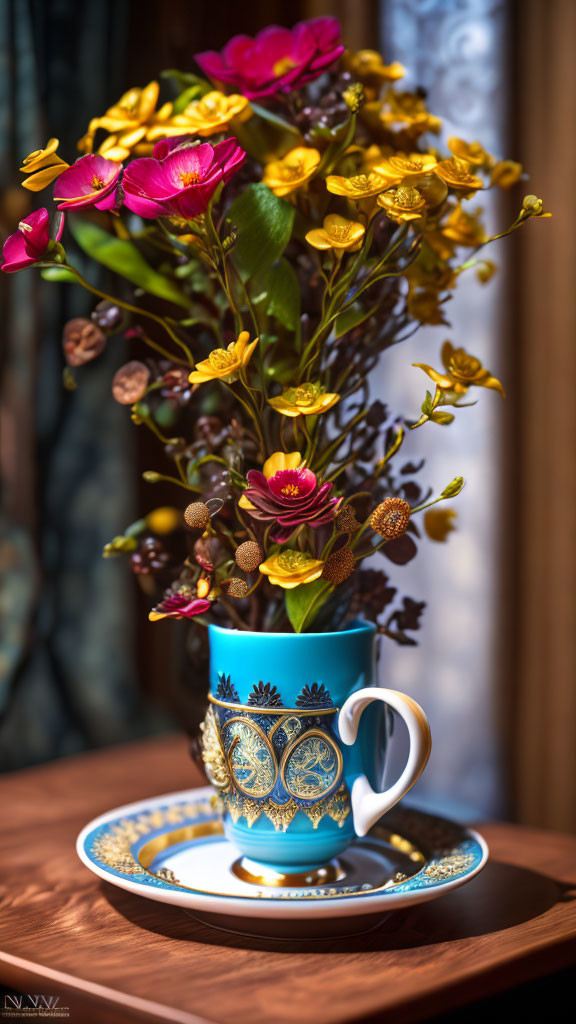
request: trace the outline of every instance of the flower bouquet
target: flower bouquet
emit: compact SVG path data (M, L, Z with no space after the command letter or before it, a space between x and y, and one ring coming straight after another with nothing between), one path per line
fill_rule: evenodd
M65 385L76 387L83 367L101 353L111 337L122 334L134 351L112 380L113 397L128 408L134 423L157 437L160 464L143 475L150 485L167 481L174 486L174 506L155 508L106 545L105 557L127 554L151 601L150 619L192 619L257 632L332 631L360 613L399 643L410 643L424 605L398 595L376 563L377 553L400 565L413 557L423 529L433 539L444 539L454 511L429 508L459 494L461 477L430 493L416 480L420 468L401 460L408 430L448 428L474 387L504 390L479 359L447 340L433 365L417 364L431 382L419 409L398 412L371 395L370 375L384 350L410 337L421 324L447 325L446 304L464 272L486 283L496 268L479 253L490 239L473 199L488 187L508 189L523 177L520 164L492 156L478 143L450 137L445 148L437 139L442 122L428 110L423 93L401 90L402 65L385 63L376 51L347 52L336 19L318 18L289 28L269 27L255 37L237 36L222 51L196 54L197 73L168 71L162 75L174 98L158 106L159 83L130 90L102 116L94 117L79 144L80 158L68 165L55 139L23 161L24 187L37 192L53 184L54 215L42 207L25 218L4 245L4 272L36 266L47 280L77 282L100 299L89 319L75 318L64 328ZM546 216L540 199L527 195L512 225L494 238L509 234L529 219ZM103 275L78 270L79 252L108 271L111 292L100 287ZM65 220L74 258L63 246Z

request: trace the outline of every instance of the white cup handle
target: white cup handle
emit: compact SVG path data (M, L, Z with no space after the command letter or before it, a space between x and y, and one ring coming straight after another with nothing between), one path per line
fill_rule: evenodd
M350 695L342 707L338 719L338 727L342 741L350 747L356 741L359 723L363 710L376 699L391 707L401 715L408 729L410 744L409 755L405 768L397 781L382 793L375 792L364 774L360 776L353 783L351 798L354 827L357 836L364 836L383 814L392 808L416 782L426 765L431 751L431 736L428 722L422 707L408 696L397 691L370 686Z

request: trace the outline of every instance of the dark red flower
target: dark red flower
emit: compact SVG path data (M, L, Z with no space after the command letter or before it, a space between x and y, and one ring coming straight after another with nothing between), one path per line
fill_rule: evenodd
M180 592L168 592L163 599L149 614L149 620L154 621L168 617L179 619L184 618L192 618L209 610L212 602L205 598L198 598L190 588L185 588Z
M336 515L341 499L329 497L333 486L330 482L318 486L315 474L306 468L298 469L283 469L268 478L261 472L252 470L247 473L248 487L245 491L242 505L254 518L265 521L276 521L280 527L271 535L272 539L281 543L287 540L298 526L305 524L314 528L322 526L332 521Z
M341 28L338 20L332 17L321 17L298 23L291 29L271 25L259 33L254 38L244 35L235 36L227 43L222 52L206 51L195 55L195 60L203 71L212 79L234 86L250 99L274 95L280 91L289 92L315 79L337 60L344 51L341 39Z

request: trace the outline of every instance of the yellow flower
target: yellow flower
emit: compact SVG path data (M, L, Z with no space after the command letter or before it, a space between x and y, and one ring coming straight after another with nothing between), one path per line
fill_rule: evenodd
M439 162L435 169L435 173L441 177L450 188L457 190L462 190L469 193L483 188L483 183L481 179L471 173L470 164L466 161L452 156L452 158Z
M524 196L522 208L518 219L525 219L532 216L539 217L551 217L552 215L544 210L544 205L542 199L532 194Z
M521 179L523 171L522 164L511 160L504 160L497 163L492 170L490 180L491 186L497 186L504 189L510 188L516 184Z
M286 389L281 396L267 400L269 404L278 412L285 416L294 417L301 415L317 415L327 411L339 401L339 395L335 393L328 393L321 384L309 382L293 388Z
M334 175L326 176L326 186L329 192L346 197L353 200L358 200L376 196L390 185L388 180L381 175L373 172L357 175L348 178Z
M236 94L227 96L218 91L211 91L198 100L193 101L178 115L171 117L169 127L160 126L150 131L149 138L175 136L187 131L200 136L208 136L226 129L232 119L238 117L243 121L252 114L247 97Z
M313 582L321 576L324 564L321 560L315 559L307 553L290 549L286 549L271 556L259 566L259 571L269 577L271 583L286 589L292 589L302 584Z
M447 144L449 149L454 157L461 159L474 166L489 166L493 159L478 141L469 143L457 137L449 137Z
M304 465L304 461L301 454L297 452L290 453L278 452L272 455L264 462L262 470L264 476L268 479L273 476L279 471L289 469L297 469ZM238 502L239 507L246 509L254 509L253 505L243 493Z
M24 159L20 171L31 176L22 181L23 188L36 192L41 190L51 183L68 168L68 164L57 155L57 149L60 141L56 138L51 138L43 149L32 152Z
M103 129L110 133L98 149L99 154L115 162L121 162L129 157L132 150L145 153L150 152L152 139L150 133L154 127L167 124L172 114L173 104L167 103L156 111L159 92L158 82L152 81L144 88L131 88L102 117L91 119L88 131L78 143L78 149L89 154L93 149L94 137L98 129ZM156 138L165 136L161 132Z
M416 288L410 288L407 300L407 313L415 320L422 324L433 325L449 325L443 314L443 306L439 289L433 286L427 286Z
M452 391L458 394L465 394L469 386L478 386L497 390L505 397L505 392L500 381L491 375L489 371L483 367L481 361L468 353L462 348L455 349L450 342L446 341L442 348L441 357L445 370L444 374L435 370L426 364L417 363L413 365L422 369L442 389Z
M437 133L441 127L441 119L433 115L428 111L424 100L418 93L406 92L397 92L390 88L385 97L386 107L379 110L379 120L386 127L404 129L418 135L428 131Z
M419 218L426 210L426 199L417 187L409 185L401 185L378 196L377 202L385 211L388 217L399 222L404 222Z
M361 81L365 81L375 84L397 80L403 77L405 73L405 67L397 61L389 65L385 65L381 54L374 50L364 49L354 52L347 51L342 58L345 69L350 72Z
M262 471L265 477L268 479L280 471L285 470L297 469L303 465L303 460L302 455L298 452L288 453L280 452L276 452L264 462Z
M190 383L202 383L209 380L219 379L229 384L237 379L242 368L247 365L258 342L258 338L249 344L249 332L242 331L236 342L231 343L227 349L218 348L212 351L208 358L196 364L196 369L190 373L189 378Z
M497 264L490 260L484 260L478 267L476 274L478 281L482 284L486 284L490 281L497 271Z
M403 182L411 183L410 179L427 173L434 169L437 163L436 157L429 153L415 153L409 154L398 152L386 158L381 162L374 165L374 170L388 178L391 184Z
M318 150L305 147L296 147L280 160L272 161L265 166L263 177L263 181L277 196L282 197L287 195L309 181L316 171L320 163L321 156Z
M445 542L449 533L455 531L455 526L452 521L457 517L457 513L454 509L443 507L433 508L426 511L424 517L424 528L429 538L437 542Z
M480 218L483 212L481 208L468 212L463 210L459 203L450 213L446 220L442 229L442 234L458 245L476 247L486 242L487 236Z
M357 251L361 247L365 229L361 223L349 220L337 214L330 214L324 218L322 228L313 229L306 234L306 241L316 249L323 250L331 249L342 251L346 250Z
M182 524L182 512L174 507L164 506L155 509L146 515L146 527L153 533L160 535L166 535L171 533Z

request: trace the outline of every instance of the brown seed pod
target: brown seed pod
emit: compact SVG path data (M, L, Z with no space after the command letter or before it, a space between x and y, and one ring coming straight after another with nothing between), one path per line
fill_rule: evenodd
M150 379L150 371L145 364L137 360L133 360L123 365L115 374L112 383L112 393L115 400L120 404L131 405L139 401L145 393Z
M337 532L344 533L351 533L356 531L361 525L357 520L354 508L351 504L345 504L341 509L336 519L335 524Z
M193 502L187 506L184 512L184 519L188 526L194 529L204 529L208 524L210 520L210 510L206 504L202 502Z
M67 362L70 366L75 367L83 365L99 356L106 346L106 335L97 325L87 318L74 318L66 323L63 330L62 342L64 354Z
M391 540L403 536L406 532L410 519L410 506L405 500L397 497L388 497L371 513L370 522L372 529L386 539Z
M350 577L354 571L356 563L353 552L346 546L330 554L323 568L322 577L326 579L331 583L335 585L339 585Z
M242 543L237 549L235 555L235 559L238 566L245 572L251 572L257 569L260 564L263 560L263 552L260 546L256 541L249 540Z
M240 578L236 577L233 577L225 581L223 581L221 585L228 595L228 596L239 599L245 597L249 589L248 584Z

